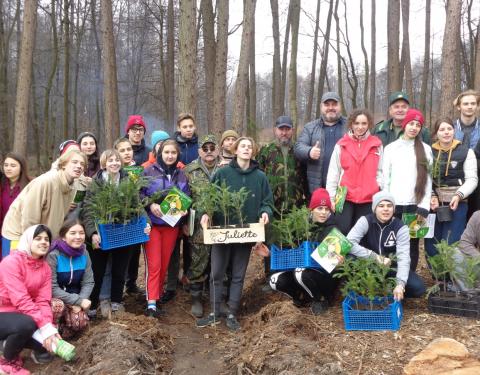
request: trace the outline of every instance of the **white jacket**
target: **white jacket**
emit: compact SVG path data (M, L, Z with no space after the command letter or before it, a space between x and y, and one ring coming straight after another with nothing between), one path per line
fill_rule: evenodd
M417 176L417 172L416 159L414 147L414 140L406 140L400 138L386 146L384 150L382 172L383 170L383 189L391 193L395 199L395 205L416 205L421 208L429 211L432 188L432 181L429 172L425 188L425 194L422 200L417 205L415 197L415 188ZM432 164L433 160L432 152L430 146L422 142L428 163L427 168Z

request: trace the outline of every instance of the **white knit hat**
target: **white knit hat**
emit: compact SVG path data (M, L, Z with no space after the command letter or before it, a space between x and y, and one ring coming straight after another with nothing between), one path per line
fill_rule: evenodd
M382 201L388 201L392 203L395 207L395 200L392 194L386 191L380 191L373 195L372 200L372 211L375 212L375 210L378 204Z

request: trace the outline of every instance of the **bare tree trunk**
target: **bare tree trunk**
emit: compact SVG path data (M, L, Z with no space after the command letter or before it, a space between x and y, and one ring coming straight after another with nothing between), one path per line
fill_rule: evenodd
M342 66L341 62L340 41L340 23L338 13L338 6L340 0L335 0L335 7L333 16L334 16L336 23L336 41L337 63L337 71L338 93L342 103L344 103L343 92ZM317 108L317 117L321 116L320 115L320 105L319 100L320 102L321 94L317 97L318 102L317 103L318 107ZM320 90L319 93L320 94Z
M426 113L427 92L428 80L428 74L430 63L430 32L431 10L431 0L426 0L425 23L425 30L424 34L425 36L424 51L424 55L422 77L422 81L420 95L420 108L423 113Z
M249 69L249 83L247 87L249 104L247 114L248 115L247 122L247 135L255 139L256 139L257 135L257 122L256 113L257 109L256 102L257 99L256 94L256 80L255 49L255 22L252 22L252 28L250 46L250 53L249 60L250 58Z
M318 82L317 87L316 115L318 119L320 116L320 104L324 89L328 63L328 59L330 40L330 35L333 5L335 1L335 9L338 10L338 4L339 0L330 0L329 3L329 8L327 18L327 23L323 46L323 52L322 61L320 69ZM339 29L337 24L337 42L339 37ZM336 47L339 48L338 42ZM334 19L338 20L338 16Z
M228 31L229 9L229 0L219 1L217 8L217 30L216 53L214 89L214 98L213 121L212 126L208 129L218 137L219 137L225 129L226 97L226 78L228 51Z
M291 32L292 36L291 43L291 51L289 71L289 99L290 115L292 119L295 129L298 123L297 92L297 63L298 41L299 24L300 14L300 0L290 0L292 8L292 15Z
M351 94L352 108L357 108L357 93L359 84L355 66L352 55L350 46L350 42L348 30L347 13L347 4L345 1L344 4L345 10L344 15L345 27L344 40L347 51L350 66L351 78L349 72L349 68L344 60L346 75L347 73L347 80L351 89ZM345 108L342 109L345 111Z
M104 100L105 122L105 142L107 147L111 147L115 138L119 136L120 130L119 111L118 100L117 71L114 39L113 30L112 4L111 0L101 0L101 8L103 39L103 57L104 79Z
M238 69L235 85L235 89L233 101L232 124L232 128L240 134L243 134L243 129L245 113L245 92L248 81L249 56L250 52L249 44L251 39L250 35L252 31L252 24L254 20L256 0L245 0L244 3L243 29L242 34L240 55Z
M283 47L283 55L281 69L281 84L279 92L281 107L280 106L281 111L280 115L285 114L285 96L287 76L287 67L288 49L290 37L291 19L291 4L290 2L288 10L285 33Z
M25 0L24 5L23 31L21 35L21 45L19 61L16 99L15 112L15 122L14 143L13 147L14 151L26 156L27 144L27 132L29 107L32 73L33 56L36 28L36 16L37 0Z
M475 50L476 48L475 54L476 58L475 63L475 68L474 89L478 91L480 91L480 21L477 26L476 41L476 45Z
M166 121L169 127L174 123L175 113L175 68L174 51L175 47L174 42L174 7L173 0L168 0L167 17L167 61L166 68L167 72L165 80L166 80L166 86L167 106Z
M178 106L180 112L188 112L194 114L196 113L196 49L197 44L196 33L192 31L196 29L196 0L180 0L180 7L179 32L179 63Z
M315 89L316 67L317 56L318 50L318 41L319 23L320 7L321 1L317 0L314 37L313 50L313 55L311 71L310 76L308 97L305 111L304 116L304 124L312 120L312 113L313 101Z
M409 8L410 0L401 0L402 18L403 37L402 46L402 50L401 65L400 74L405 76L405 85L407 94L412 102L415 102L414 98L412 76L411 61L410 56L409 33ZM403 78L401 75L400 81L402 84Z
M460 24L462 3L455 0L449 0L447 4L446 24L445 27L443 41L442 58L441 81L440 114L444 116L451 116L453 113L452 101L455 95L455 69L457 61L458 45L460 29Z
M370 65L371 69L370 80L370 90L369 107L372 113L375 114L375 109L376 87L376 1L372 0L371 5L371 61Z
M273 117L272 120L272 124L283 112L283 105L281 99L282 76L281 72L280 53L280 40L279 23L278 0L270 0L272 15L272 23L274 46L273 58L272 79L272 103L273 109L272 113Z
M203 38L204 60L205 79L207 100L207 120L208 128L210 128L213 121L213 113L214 89L216 53L216 46L214 24L215 24L214 13L212 4L212 0L201 0L200 10L203 21Z
M389 93L401 90L399 55L399 51L400 47L399 43L400 25L400 0L388 0L387 29L387 34L388 44L387 49L388 53L387 68L387 89Z
M364 70L365 74L364 79L364 83L363 98L364 104L363 104L365 108L368 108L368 101L369 95L368 97L369 79L369 69L368 56L365 45L364 36L363 11L363 0L360 0L360 17L361 39L361 44L362 50L364 57Z
M68 140L69 136L68 132L69 122L69 89L70 67L70 19L69 15L70 1L68 0L64 0L63 5L63 16L64 32L63 36L64 52L64 61L63 94L63 138Z

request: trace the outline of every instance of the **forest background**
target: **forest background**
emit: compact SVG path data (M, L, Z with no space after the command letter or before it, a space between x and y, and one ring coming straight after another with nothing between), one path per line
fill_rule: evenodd
M229 127L262 141L269 140L274 119L282 114L289 114L298 128L320 115L320 97L327 91L337 91L343 100L345 113L356 107L368 107L379 121L386 117L388 93L402 89L409 95L412 105L421 109L430 124L440 114L456 116L452 102L459 92L468 88L480 89L480 4L474 0L356 0L352 1L340 0L139 0L0 0L0 151L2 155L12 150L28 155L32 170L48 169L59 143L87 130L98 135L101 150L122 134L128 114L142 114L148 123L147 144L152 130L161 129L172 134L175 129L175 118L181 111L195 114L200 135L210 131L218 135Z

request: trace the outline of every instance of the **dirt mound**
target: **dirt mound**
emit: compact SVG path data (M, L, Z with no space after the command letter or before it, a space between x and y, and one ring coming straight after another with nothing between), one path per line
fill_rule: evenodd
M67 364L58 358L45 368L39 368L37 373L62 374L66 372L85 375L118 374L156 374L167 373L172 366L171 360L173 343L171 338L161 327L156 320L128 313L124 313L110 321L103 320L93 324L88 331L77 340L72 342L77 348L77 359Z

